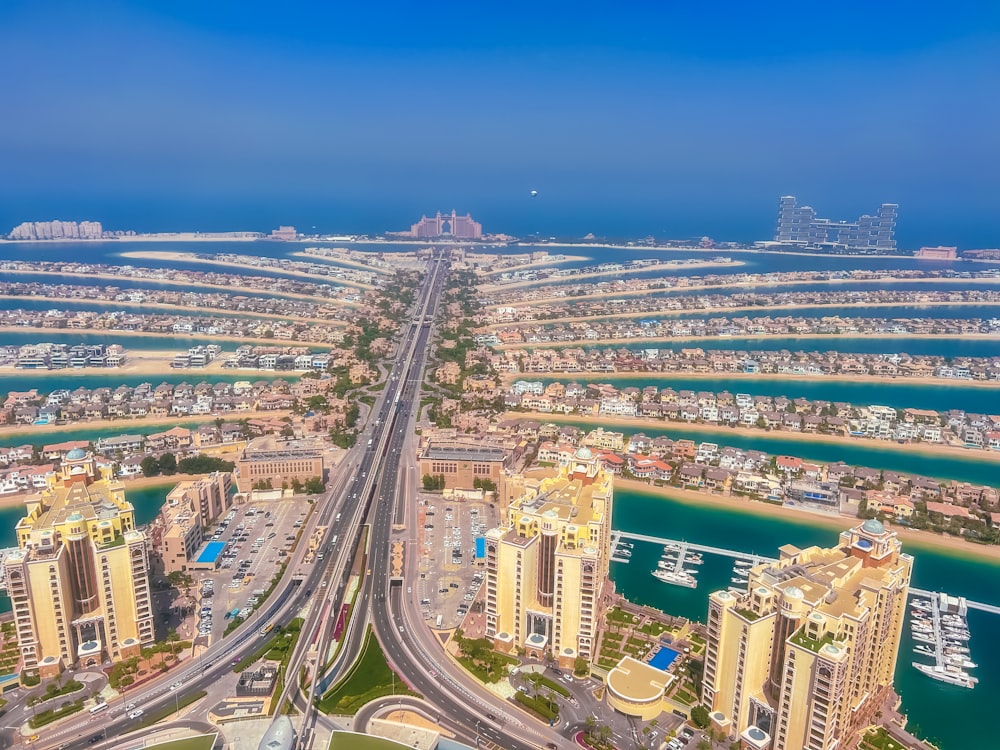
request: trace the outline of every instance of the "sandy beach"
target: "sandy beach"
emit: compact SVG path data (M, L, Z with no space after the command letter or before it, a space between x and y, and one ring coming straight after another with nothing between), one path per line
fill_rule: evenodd
M925 278L881 277L876 279L866 278L779 280L762 280L730 282L714 284L700 284L667 288L656 288L617 290L609 290L573 296L573 301L634 296L670 294L737 288L774 287L791 287L807 285L818 285L833 286L870 283L875 284L919 283L936 284L1000 284L1000 277L988 277L971 279L955 278ZM500 303L486 306L486 310L497 307L517 307L564 302L569 298L562 296L550 296L535 299Z
M297 251L290 254L291 256L304 259L310 262L324 262L331 265L348 267L378 275L386 275L390 274L394 271L389 268L377 267L360 262L338 254L329 256L309 253L302 251ZM344 252L349 252L345 247ZM335 250L340 248L329 248Z
M794 304L759 306L713 307L682 309L635 311L560 318L549 320L543 319L529 320L513 323L497 323L488 325L486 329L493 330L522 326L543 326L554 323L567 324L615 319L640 318L654 319L696 314L713 315L756 311L762 317L773 317L773 311L785 310L812 309L850 310L841 302L812 304ZM917 307L926 308L948 306L960 307L993 305L994 303L978 301L919 301L915 302L864 303L864 307L877 308ZM831 316L849 320L850 316L835 315Z
M38 341L43 342L54 333L62 337L75 334L81 335L81 342L86 335L103 335L110 339L120 339L139 338L189 341L194 340L209 343L231 342L241 345L272 345L284 347L293 346L300 346L323 349L332 349L336 344L321 342L268 338L258 338L197 333L183 334L142 332L111 329L57 329L27 326L0 326L0 332L37 332L39 336ZM46 372L58 373L67 371L63 370L44 371L40 370L20 370L17 372L29 372L42 374ZM187 350L188 346L184 344L178 344L177 354ZM348 324L338 321L328 321L331 326ZM130 356L133 352L122 342L126 349L126 356ZM98 372L111 372L111 369L99 368Z
M664 372L656 371L640 372L600 373L583 371L572 373L555 372L549 373L501 373L501 385L508 385L517 380L550 380L564 382L578 381L588 383L598 383L613 380L665 380L664 387L669 386L670 379L692 379L715 380L723 379L746 380L750 389L753 382L763 380L786 381L821 381L833 383L894 383L900 385L926 385L953 388L980 388L987 389L1000 388L1000 381L959 380L930 377L887 377L872 375L844 375L757 373L697 372Z
M616 477L613 484L616 489L626 489L698 505L715 505L721 510L748 513L760 516L782 516L813 525L827 527L838 532L856 525L860 521L854 517L834 515L780 506L735 497L703 493L669 487L659 487L636 480L624 479ZM1000 547L974 544L957 537L910 529L889 523L890 527L897 532L905 544L909 543L919 547L943 549L965 556L978 557L1000 563ZM777 549L770 553L776 556Z
M65 377L70 371L75 375L105 375L112 381L115 374L128 375L150 375L183 374L192 376L229 374L234 376L245 372L248 380L257 380L264 371L223 369L223 362L225 353L204 367L194 368L174 368L170 366L175 355L181 353L182 349L174 351L134 350L126 350L126 363L121 367L113 368L93 367L69 368L46 370L31 370L21 369L11 366L0 366L0 379L5 375L36 375L43 379L47 377ZM291 376L296 376L300 373L287 373Z
M162 427L166 430L175 425L190 424L212 424L219 415L186 415L171 417L81 421L66 424L46 425L0 425L0 440L10 444L11 436L18 435L18 443L22 440L30 440L31 444L42 444L52 442L63 442L57 433L91 429L120 429L124 433L147 427ZM227 421L236 421L244 419L281 419L292 414L287 410L236 412L222 416ZM30 433L30 438L23 437L26 433Z
M269 289L234 285L211 284L192 280L169 279L152 276L148 277L140 276L127 276L103 273L88 273L79 277L86 280L99 279L115 282L130 281L141 281L161 285L178 286L187 289L204 289L212 291L222 291L245 294L252 296L275 297L313 301L318 300L316 296L307 294L281 291L273 291ZM35 270L5 269L3 274L19 274L37 276L49 276L63 278L73 275L59 272ZM356 306L360 303L337 300L330 301L349 306Z
M261 312L246 310L229 310L225 308L153 302L138 302L97 299L79 300L73 299L72 302L84 301L97 306L115 309L132 309L137 308L159 310L187 314L194 314L207 316L222 315L232 318L269 320L299 323L346 325L340 320ZM56 306L67 301L65 298L34 295L29 299L48 301ZM0 299L18 300L26 299L22 296L0 294ZM336 300L328 300L324 304L342 304L346 306L356 306L358 303L341 303ZM314 302L320 298L313 298Z
M621 417L548 414L537 412L505 412L502 419L526 418L543 422L550 421L618 428L629 435L647 429L663 430L677 433L680 438L686 432L705 432L720 435L719 445L726 446L724 435L737 435L750 438L759 438L764 435L806 443L871 447L880 451L932 456L946 456L1000 464L1000 452L971 449L956 446L922 443L899 443L888 441L779 430L768 431L743 427L727 427L719 425Z
M634 268L592 272L559 277L555 279L549 278L516 282L505 284L482 284L478 287L481 293L490 293L540 285L556 281L568 283L581 280L616 275L657 271L668 272L672 270L685 270L697 268L732 267L745 265L740 261L735 261L728 263L721 263L709 261L694 263L681 263L673 261L668 261L654 265L637 267Z
M374 289L373 285L345 279L333 279L326 275L269 266L261 266L202 258L193 253L177 251L131 251L119 254L125 258L148 260L165 260L179 262L219 266L247 272L278 272L282 275L308 279L312 281L355 287L366 290Z
M480 272L482 276L487 278L505 273L517 272L534 268L554 266L571 262L579 262L591 260L588 256L563 255L563 257L556 259L550 256L550 258L521 264L499 268L494 270ZM486 254L481 254L487 258L493 257L497 258L502 257L510 257L506 255Z

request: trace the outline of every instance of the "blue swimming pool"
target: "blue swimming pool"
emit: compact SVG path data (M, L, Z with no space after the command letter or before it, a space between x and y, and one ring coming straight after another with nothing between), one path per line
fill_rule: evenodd
M201 564L209 563L213 564L216 562L226 546L226 542L220 541L213 541L208 543L205 548L198 556L196 563Z
M659 651L648 662L650 666L661 670L666 671L679 655L679 651L666 647L661 647Z

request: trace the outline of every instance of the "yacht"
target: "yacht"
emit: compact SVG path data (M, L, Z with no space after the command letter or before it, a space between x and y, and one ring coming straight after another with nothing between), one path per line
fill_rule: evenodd
M697 580L691 575L685 571L675 571L656 570L652 572L653 577L670 584L691 588L697 588Z
M745 585L748 583L748 579L735 576L731 578L731 582L735 584L740 584Z
M664 546L664 552L678 551L681 549L680 545L676 543L669 543Z
M971 689L978 682L977 678L969 676L966 672L957 667L947 666L932 666L915 662L911 665L919 671L933 679L953 685L965 687Z
M632 551L628 549L620 549L616 551L615 556L626 558L630 558L632 554Z
M932 634L926 633L914 632L911 637L916 641L923 643L931 644L936 645L936 641L934 639Z
M754 561L740 558L735 560L734 567L741 568L749 568L753 566L753 562Z

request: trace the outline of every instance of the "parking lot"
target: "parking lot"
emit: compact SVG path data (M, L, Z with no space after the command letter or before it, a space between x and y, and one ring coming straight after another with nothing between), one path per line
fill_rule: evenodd
M421 552L418 570L417 592L424 618L432 627L450 629L458 626L472 607L485 577L484 561L476 558L475 539L497 524L497 511L488 502L465 500L422 492L419 497L419 539Z
M273 578L297 542L299 532L311 507L306 497L276 501L256 502L234 507L213 527L210 541L225 543L214 572L192 571L198 585L198 606L196 612L196 632L199 643L207 645L212 639L221 637L232 618L246 619L260 603Z

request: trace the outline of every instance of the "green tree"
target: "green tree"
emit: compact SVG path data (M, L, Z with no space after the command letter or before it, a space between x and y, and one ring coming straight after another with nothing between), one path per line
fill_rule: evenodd
M140 463L140 467L145 477L154 477L160 475L160 469L159 462L154 456L145 456Z
M307 494L319 494L323 492L325 488L324 482L321 477L312 477L305 483L304 487Z
M162 455L159 460L159 468L161 473L165 475L171 475L176 473L177 469L177 461L175 455L172 453L167 452Z
M709 712L707 708L701 705L696 705L691 710L691 719L698 727L703 729L709 726L710 721L709 716Z

